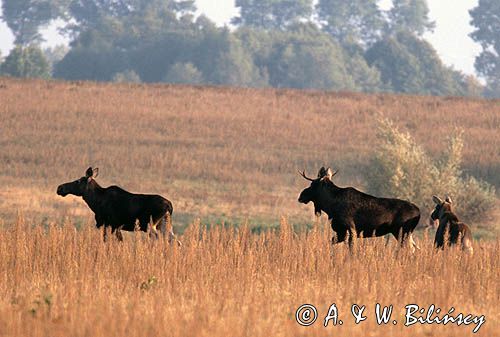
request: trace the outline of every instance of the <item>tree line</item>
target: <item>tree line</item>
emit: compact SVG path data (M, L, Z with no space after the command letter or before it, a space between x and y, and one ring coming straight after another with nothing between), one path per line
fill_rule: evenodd
M426 0L393 0L391 9L382 10L376 0L235 0L240 13L230 21L235 28L219 27L204 15L197 16L194 0L2 0L3 19L14 34L16 47L1 62L0 71L3 75L103 81L156 82L264 87L304 88L372 92L395 92L415 94L481 96L500 97L500 2L496 0L480 0L477 6L470 11L471 21L476 30L470 36L484 48L475 63L476 72L487 81L484 87L474 76L469 76L443 64L436 51L423 35L435 27L430 18ZM63 46L42 50L40 29L54 21L63 22L61 30L71 41L68 47Z

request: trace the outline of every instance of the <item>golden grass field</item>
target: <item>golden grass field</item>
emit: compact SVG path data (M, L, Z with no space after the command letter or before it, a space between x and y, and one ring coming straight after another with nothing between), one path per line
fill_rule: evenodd
M0 231L0 336L107 336L364 336L430 336L451 337L472 336L475 325L455 325L417 324L405 327L405 304L415 304L427 308L433 303L445 313L452 307L464 315L485 316L486 320L475 336L500 337L500 312L497 307L500 300L500 241L475 243L473 257L451 250L435 253L429 239L423 242L422 250L412 255L408 250L399 250L395 241L385 248L383 240L357 240L352 255L345 244L332 249L329 243L331 229L319 222L312 231L295 233L284 219L278 231L268 231L259 235L252 234L247 226L239 229L216 227L208 231L195 224L186 229L181 249L161 241L146 240L140 235L129 235L123 243L113 240L104 244L98 231L88 226L78 232L72 224L31 227L20 219L12 228ZM295 311L304 303L316 305L319 318L312 327L301 327L295 320ZM375 320L374 307L376 303L395 306L390 324L378 326ZM337 305L343 325L323 327L322 321L332 303ZM366 305L365 321L356 326L350 311L353 304Z
M473 257L455 251L435 252L432 248L433 232L419 239L421 250L413 254L381 239L358 240L352 255L344 244L333 247L329 244L332 233L324 218L315 219L311 205L299 205L296 197L309 184L297 175L297 169L304 169L313 176L322 164L340 170L336 180L340 186L365 187L364 175L377 145L375 119L381 114L393 120L403 130L407 130L435 158L439 156L449 134L462 127L465 135L464 171L500 187L500 100L337 93L289 90L117 84L0 79L0 286L0 336L429 336L472 336L473 326L416 325L404 327L404 305L414 303L427 308L432 303L446 311L453 306L459 312L487 316L477 336L500 336L500 242L494 229L500 218L499 210L488 224L489 240L475 240ZM162 194L174 203L173 223L183 243L181 250L137 233L127 233L124 242L102 242L102 234L94 228L93 215L80 198L56 196L56 185L82 177L88 165L101 168L97 181L103 186L115 184L133 192ZM320 318L312 328L300 327L295 320L295 310L303 303L315 304ZM374 304L394 305L396 325L379 326L375 323ZM337 303L344 326L322 328L321 321L331 303ZM351 304L366 304L368 320L356 326L350 314ZM255 225L277 228L255 234L251 230Z

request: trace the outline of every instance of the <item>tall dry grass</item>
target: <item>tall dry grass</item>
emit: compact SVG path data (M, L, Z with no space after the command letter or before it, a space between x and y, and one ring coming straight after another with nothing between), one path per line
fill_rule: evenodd
M265 89L245 89L156 85L98 84L94 83L16 80L2 78L0 82L0 177L0 218L13 222L20 210L25 216L48 221L60 220L65 217L84 222L92 215L80 199L56 197L55 192L56 185L80 177L89 165L101 167L99 182L103 185L117 184L131 191L163 194L174 202L174 224L193 222L196 217L209 218L217 222L238 217L240 221L256 219L262 223L279 222L279 215L287 215L293 223L310 221L312 213L309 207L298 205L296 198L306 183L295 174L298 167L315 175L320 165L330 165L341 172L336 179L340 185L364 186L364 170L374 152L376 137L375 116L382 114L393 120L401 130L407 130L433 156L439 156L449 134L457 126L464 129L464 164L466 172L500 185L500 136L500 101L477 99L336 93Z
M40 226L30 224L20 219L9 230L0 230L0 336L94 336L333 336L472 336L473 325L415 325L404 328L404 305L414 303L426 308L432 303L446 312L452 307L465 314L485 315L486 319L477 336L500 337L500 320L498 306L500 299L500 241L474 244L475 255L471 257L454 250L435 253L429 240L421 242L422 250L414 254L399 249L395 242L386 248L382 239L357 240L352 255L345 245L329 246L331 231L325 224L317 224L311 232L294 233L286 220L282 219L280 230L254 235L247 226L240 229L216 227L207 232L196 223L190 226L183 237L183 248L171 247L163 241L151 241L138 234L126 236L125 242L102 242L100 233L89 226L78 232L72 224ZM315 304L320 315L315 325L307 328L298 325L294 319L296 309L303 303ZM376 303L395 306L393 317L399 323L379 326L375 323L374 307ZM332 302L338 306L343 326L323 328L320 324ZM367 321L355 326L349 307L355 304L366 305Z

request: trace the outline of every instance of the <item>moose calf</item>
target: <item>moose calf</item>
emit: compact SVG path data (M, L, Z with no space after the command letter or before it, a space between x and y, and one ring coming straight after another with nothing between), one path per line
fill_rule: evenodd
M461 222L453 212L452 207L452 201L450 197L446 197L445 201L442 201L437 195L432 197L436 205L431 215L431 220L439 220L439 225L437 229L434 244L438 248L444 249L446 236L448 234L448 244L449 246L458 244L460 239L460 243L463 250L470 254L473 254L472 241L472 236L470 228L465 223Z

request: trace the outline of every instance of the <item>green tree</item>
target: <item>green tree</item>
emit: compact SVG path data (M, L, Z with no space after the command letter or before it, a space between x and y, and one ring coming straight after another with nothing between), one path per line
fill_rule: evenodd
M312 25L299 25L290 31L278 34L273 37L273 47L267 63L270 84L274 87L309 88L336 90L356 90L356 85L346 65L346 54L342 47L327 34L320 31Z
M460 83L457 83L455 76L452 70L448 68L443 64L432 45L426 41L419 38L413 34L408 32L401 31L392 36L388 36L374 44L371 48L367 50L365 57L369 65L378 68L381 74L382 82L396 92L437 95L458 95L462 94Z
M2 0L2 10L3 14L1 18L4 20L15 36L15 44L25 46L31 43L41 41L41 36L39 33L39 28L47 24L53 19L58 16L57 12L52 0Z
M0 67L0 71L2 74L16 77L33 78L50 78L50 66L41 49L35 45L31 45L27 47L24 47L17 45L10 53Z
M310 19L312 12L312 0L236 0L235 6L240 9L240 15L232 19L232 23L236 25L245 26L256 27L264 29L285 29L291 24Z
M340 0L320 0L317 5L318 18L319 18L324 30L340 41L343 45L356 44L360 44L364 45L372 43L379 38L384 28L385 22L381 11L378 6L378 0L354 0L350 1Z
M203 83L203 75L193 64L188 62L189 63L176 63L170 68L165 77L164 81L168 83L187 84L199 84Z
M481 44L482 50L481 54L475 59L475 68L480 75L484 76L488 85L488 92L490 96L500 97L500 2L496 0L480 0L478 6L469 11L472 19L471 23L476 29L470 34L473 39Z
M418 36L422 36L426 31L434 29L435 23L430 20L429 15L429 11L426 0L393 0L393 5L388 14L390 22L389 27L389 31L396 32L402 30L411 32Z
M153 29L158 23L171 22L178 22L178 18L191 15L196 11L194 0L71 0L68 10L68 17L77 23L69 24L68 30L73 33L79 33L87 29L100 27L103 21L110 18L114 18L120 21L125 21L131 17L139 18L143 18L142 22L148 22Z

